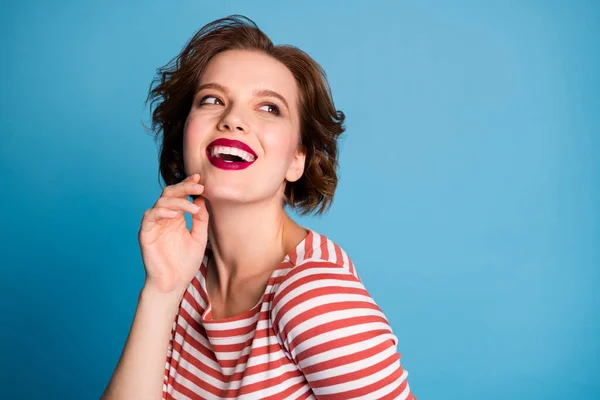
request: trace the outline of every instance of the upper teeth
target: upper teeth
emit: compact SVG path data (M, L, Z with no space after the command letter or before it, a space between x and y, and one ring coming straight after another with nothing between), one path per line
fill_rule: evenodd
M226 154L233 155L237 156L243 159L244 161L251 162L255 160L255 157L251 154L241 149L230 147L220 146L216 146L211 148L210 152L212 156L218 156L222 154Z

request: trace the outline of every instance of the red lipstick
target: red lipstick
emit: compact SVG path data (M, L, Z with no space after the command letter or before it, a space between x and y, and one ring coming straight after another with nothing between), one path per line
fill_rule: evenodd
M240 141L221 138L215 140L208 145L206 149L206 154L210 163L218 168L228 170L239 170L244 169L252 165L257 158L257 154L246 144ZM212 148L219 146L234 148L242 150L248 153L253 157L253 161L235 161L229 160L213 155Z

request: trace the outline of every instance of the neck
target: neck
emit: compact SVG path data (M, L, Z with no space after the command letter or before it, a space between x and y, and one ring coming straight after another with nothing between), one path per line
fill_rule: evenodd
M213 263L216 273L214 277L222 289L226 289L230 282L267 273L279 264L283 259L306 235L305 230L293 221L287 214L277 198L266 203L239 204L211 202L207 202L207 207L210 215L208 235L213 253Z

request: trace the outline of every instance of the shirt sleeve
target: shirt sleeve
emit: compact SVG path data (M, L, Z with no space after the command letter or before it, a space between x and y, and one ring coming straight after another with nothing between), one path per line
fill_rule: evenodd
M397 340L386 318L357 277L342 266L325 261L309 261L293 268L278 287L273 298L272 313L273 326L284 349L306 378L317 399L322 400L345 400L359 398L370 399L399 399L414 400L407 381L407 371L403 370L397 350Z

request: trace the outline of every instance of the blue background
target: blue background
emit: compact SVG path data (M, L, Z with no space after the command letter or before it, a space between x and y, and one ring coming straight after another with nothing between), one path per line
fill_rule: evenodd
M413 391L421 399L600 399L600 183L600 6L594 1L387 2L209 2L169 1L22 1L3 4L1 13L0 162L2 228L0 282L2 399L98 399L112 373L126 339L144 274L136 236L142 215L160 195L156 145L141 125L150 114L143 104L155 70L176 55L196 30L210 21L236 12L254 19L275 43L293 43L310 54L327 70L337 107L347 113L347 132L341 146L341 179L332 211L324 217L300 218L301 223L325 234L343 246L353 258L366 286L392 323Z

